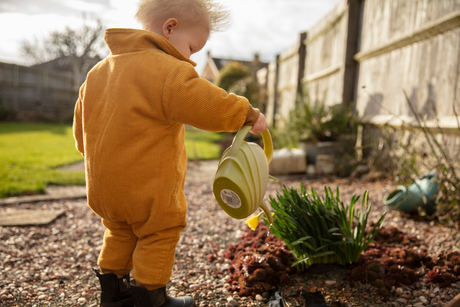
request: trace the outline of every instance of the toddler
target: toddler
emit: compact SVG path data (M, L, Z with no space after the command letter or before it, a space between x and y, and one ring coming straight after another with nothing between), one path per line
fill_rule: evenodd
M101 285L101 306L160 306L165 307L194 306L193 297L172 298L167 295L165 287L170 278L173 266L176 245L186 224L187 205L184 193L184 183L187 165L184 137L184 124L210 131L236 131L244 125L253 125L252 133L256 134L267 129L265 117L244 98L227 92L199 76L193 67L197 65L188 58L203 48L211 32L216 30L226 22L227 12L210 0L141 0L136 17L142 24L143 30L129 29L106 29L105 39L111 54L95 66L88 74L86 81L81 87L75 110L73 130L77 149L85 156L88 204L101 218L106 228L102 249L98 259L99 268L95 270ZM130 271L135 281L129 284Z

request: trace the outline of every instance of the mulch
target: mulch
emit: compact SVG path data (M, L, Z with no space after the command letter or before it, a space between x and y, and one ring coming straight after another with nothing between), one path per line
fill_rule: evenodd
M65 213L50 224L43 226L24 226L0 227L0 306L98 306L99 294L98 281L91 269L96 263L101 246L104 230L99 218L88 208L85 197L80 199L44 201L5 205L0 207L0 214L17 209L36 209L53 210L64 209ZM185 190L188 202L188 224L177 246L176 261L168 290L171 295L193 295L198 306L267 306L274 293L265 293L257 300L252 297L242 297L227 290L228 269L232 261L224 257L225 248L237 241L247 228L243 220L232 219L219 207L213 196L211 181L199 182L186 182ZM391 291L389 301L385 301L376 289L368 284L356 284L352 287L344 278L345 268L331 266L312 270L293 276L291 284L275 290L282 294L288 306L305 306L301 293L320 293L331 306L441 306L460 292L460 284L453 284L447 288L441 288L422 279L416 284ZM419 248L426 247L432 257L443 251L460 251L460 234L457 229L443 226L434 221L419 219L390 210L384 223L386 227L393 226L416 237L424 243ZM339 185L341 198L346 203L354 194L361 195L368 189L370 201L373 205L371 220L376 221L387 208L381 203L385 195L396 187L393 182L386 180L374 182L346 179L308 179L304 177L284 177L282 183L288 186L298 186L299 182L320 192L326 185L334 188ZM275 196L280 187L276 182L270 182L267 195Z

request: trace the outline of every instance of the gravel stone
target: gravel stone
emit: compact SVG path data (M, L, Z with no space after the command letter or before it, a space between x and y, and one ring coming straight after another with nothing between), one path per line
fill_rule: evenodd
M428 301L424 296L420 296L419 298L420 300L423 304L427 304L428 302Z
M229 301L228 299L227 306L230 307L238 307L239 305L240 304L236 301L232 299L230 299Z
M406 303L407 305L407 300L403 298L399 298L395 300L397 301L395 302L398 302L405 305Z

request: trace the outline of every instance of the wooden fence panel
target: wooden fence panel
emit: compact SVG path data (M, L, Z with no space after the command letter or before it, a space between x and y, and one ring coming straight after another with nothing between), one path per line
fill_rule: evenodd
M269 125L274 126L275 117L275 103L276 89L277 69L277 65L276 61L269 63L268 68L267 77L267 81L266 88L267 86L266 95L267 102L266 105L266 114L265 112L266 119Z
M355 59L360 62L359 80L356 110L369 122L381 123L393 120L396 127L402 123L394 119L395 115L407 122L414 122L413 117L404 95L403 90L420 113L425 114L435 106L438 116L447 117L453 115L454 104L460 111L460 0L420 0L416 1L394 0L366 0L365 4L360 53L355 55Z
M361 49L364 50L369 50L388 42L414 32L435 21L456 11L460 10L460 1L456 0L381 0L366 0L364 16Z
M10 109L14 114L16 120L66 120L72 117L73 111L78 94L78 91L74 89L74 81L72 77L63 74L32 67L27 67L4 63L0 63L0 104Z
M286 120L288 119L290 111L295 107L295 103L297 92L298 83L299 57L299 49L301 42L298 41L285 51L280 54L278 63L279 69L278 75L279 79L278 86L277 112L278 127L281 128Z
M303 82L307 88L312 100L323 100L328 105L342 103L344 69L348 22L348 5L346 0L344 0L320 22L308 31L308 35L305 43L307 51L306 50L305 70Z

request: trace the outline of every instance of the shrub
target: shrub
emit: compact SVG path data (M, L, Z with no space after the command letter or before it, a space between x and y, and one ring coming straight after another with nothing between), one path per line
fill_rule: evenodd
M325 196L321 198L315 190L311 188L311 193L307 194L305 186L301 184L301 194L296 189L283 186L282 193L277 193L276 198L270 197L270 202L275 214L275 219L270 229L275 235L284 241L297 260L293 265L300 265L304 269L315 263L337 263L343 265L357 262L362 251L373 241L382 225L386 212L382 216L369 232L365 231L372 206L368 202L368 191L364 193L360 210L355 208L360 196L353 196L348 208L340 200L338 187L335 196L330 188L325 187Z
M215 82L216 85L228 91L239 81L246 78L251 76L251 73L247 67L237 62L233 62L233 63L225 65L222 69L218 77Z
M309 142L313 143L325 141L338 141L345 137L354 139L357 131L358 121L354 115L351 106L348 108L342 104L330 105L326 105L323 100L312 100L305 89L303 93L298 95L296 101L296 107L290 112L283 128L275 133L277 145L283 147L293 147L297 146L299 142Z
M5 103L0 99L0 121L6 121L14 119L15 115L15 112Z
M258 83L252 75L248 67L235 61L230 64L225 65L222 69L218 77L215 82L216 85L224 89L228 92L238 95L246 97L254 107L259 107L260 101L259 93L260 89Z

